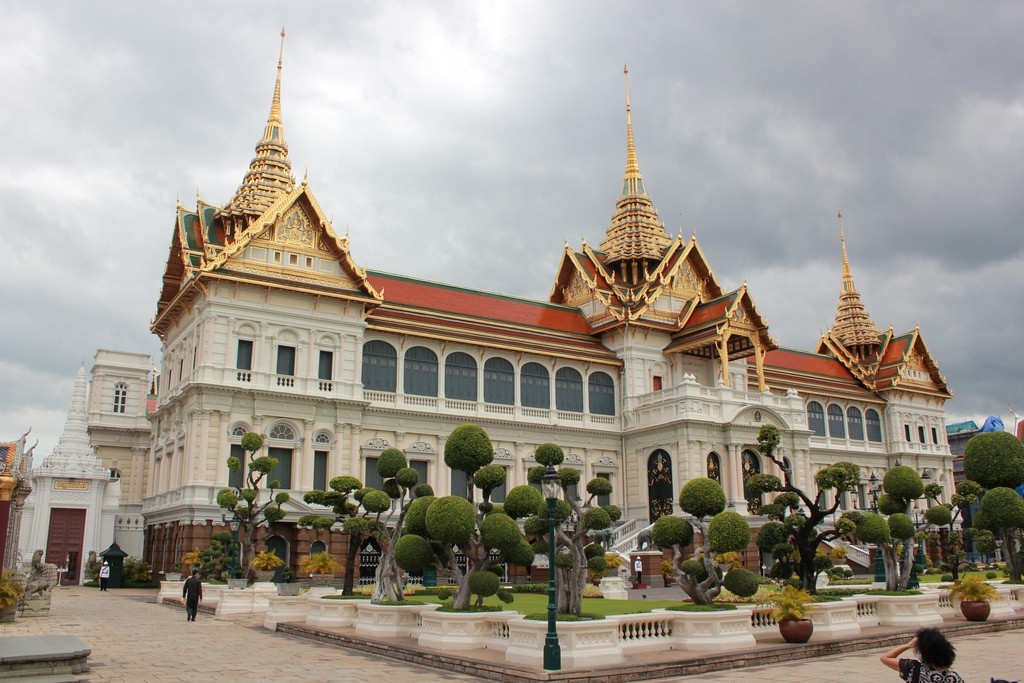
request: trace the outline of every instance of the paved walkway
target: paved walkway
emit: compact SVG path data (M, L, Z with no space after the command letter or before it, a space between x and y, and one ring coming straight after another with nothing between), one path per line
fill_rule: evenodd
M196 622L186 622L184 611L155 604L155 591L117 590L101 593L95 589L74 587L55 589L50 618L20 618L16 623L0 625L0 635L74 634L92 647L90 681L174 683L193 683L197 681L284 680L296 683L316 683L341 680L442 682L476 679L399 662L388 661L267 631L262 626L262 619L247 615L220 620L201 612ZM896 675L877 662L882 649L854 654L671 679L662 681L736 683L849 680L896 681ZM955 668L968 683L988 683L991 675L1024 682L1024 634L1019 630L955 638L958 655ZM650 600L660 596L658 590L647 591Z

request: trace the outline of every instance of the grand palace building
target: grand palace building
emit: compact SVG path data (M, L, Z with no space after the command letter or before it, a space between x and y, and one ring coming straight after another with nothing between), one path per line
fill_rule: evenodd
M678 489L691 478L709 476L722 483L731 507L748 513L756 528L758 502L744 487L749 474L782 472L756 453L756 435L762 424L776 425L782 433L781 452L799 485L813 489L813 473L827 464L846 459L862 466L863 484L841 502L846 509L870 507L872 482L899 461L952 491L952 458L946 441L944 403L952 396L918 329L903 333L876 328L855 287L844 239L837 243L838 306L831 326L812 350L780 348L746 285L726 292L697 240L667 234L641 176L626 88L625 172L611 219L595 244L565 245L546 300L532 300L358 267L359 244L336 232L307 181L294 179L282 122L280 61L269 116L243 180L226 205L177 206L152 332L162 340L159 387L149 412L147 448L125 436L120 485L144 521L145 555L160 572L225 526L216 492L242 479L227 469L227 456L242 454L241 437L252 430L266 437L266 453L280 461L273 477L292 493L285 520L267 530L268 542L294 565L315 541L340 554L344 537L295 528L296 519L311 511L301 494L346 473L378 486L375 462L382 449L397 447L439 496L466 490L464 482L443 463L444 440L456 425L471 421L485 428L495 445L494 462L507 468L507 489L525 483L538 444L557 442L584 478L607 477L632 529L675 511ZM92 385L90 424L116 426L111 418L128 396L139 409L145 405L146 370L118 368L130 356L105 355Z

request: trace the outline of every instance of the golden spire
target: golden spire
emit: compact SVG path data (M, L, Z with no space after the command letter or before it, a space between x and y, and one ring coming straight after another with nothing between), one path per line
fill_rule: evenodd
M627 140L626 163L622 192L616 204L616 210L600 248L607 256L607 262L649 260L660 261L664 250L671 242L645 189L637 158L632 127L628 77L628 68L624 68Z
M257 143L254 156L247 172L233 199L220 213L245 214L254 218L259 216L282 195L289 193L295 188L295 180L291 173L291 165L284 136L281 112L281 78L283 63L283 45L286 32L282 29L276 79L270 111L261 140Z
M841 211L838 215L840 233L843 267L842 282L835 322L831 330L841 343L862 361L872 359L878 353L880 332L869 316L854 283L848 260Z

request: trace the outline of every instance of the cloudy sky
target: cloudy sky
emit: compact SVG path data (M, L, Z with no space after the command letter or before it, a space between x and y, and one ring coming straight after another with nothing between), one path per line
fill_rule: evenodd
M282 112L295 175L309 174L310 185L339 233L349 232L355 260L371 268L535 298L547 297L564 242L601 241L619 192L624 165L623 65L628 63L637 152L646 184L668 232L695 233L723 285L731 289L745 281L781 346L810 350L834 317L841 272L837 211L842 211L855 282L878 327L907 331L918 325L956 396L947 406L949 421L999 415L1012 426L1008 404L1024 414L1021 294L1024 283L1024 2L272 2L7 2L0 28L0 112L4 163L0 165L0 232L7 250L0 303L6 333L0 337L0 439L13 439L32 426L40 456L50 453L63 427L75 373L100 347L159 354L159 341L149 333L173 226L176 198L226 203L243 177L269 111L282 25L286 28Z

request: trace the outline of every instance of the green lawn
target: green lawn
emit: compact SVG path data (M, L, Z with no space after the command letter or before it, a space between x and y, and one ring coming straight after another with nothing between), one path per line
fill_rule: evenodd
M978 575L984 578L986 573L990 571L995 571L996 576L995 580L1001 581L1006 579L1002 572L997 570L986 570L984 571L977 571L961 572L960 577L961 579L969 575ZM941 583L941 574L927 574L918 576L921 583Z

